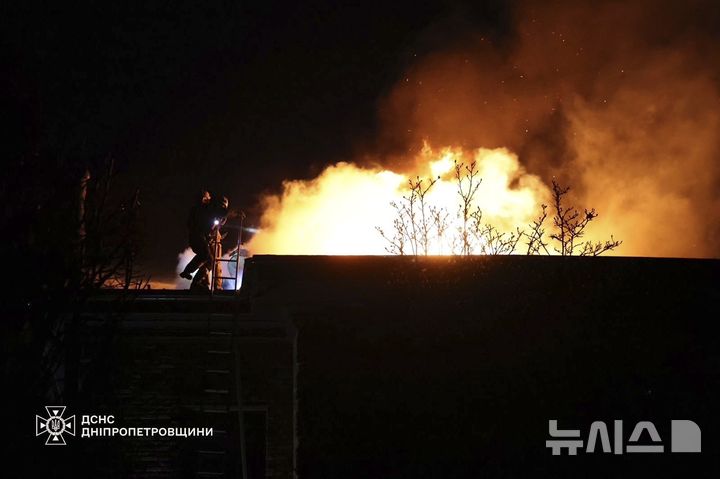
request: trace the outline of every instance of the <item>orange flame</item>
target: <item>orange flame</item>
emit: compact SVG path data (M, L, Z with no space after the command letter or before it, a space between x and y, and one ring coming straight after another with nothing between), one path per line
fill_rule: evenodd
M390 202L401 202L408 193L408 179L416 177L439 179L428 193L427 202L448 211L449 230L457 230L460 220L456 213L459 199L454 169L455 162L468 164L474 161L482 182L472 206L482 209L484 220L501 229L512 230L517 226L524 226L536 216L541 204L547 200L549 193L548 187L537 176L527 173L514 154L506 149L482 149L467 151L457 147L446 147L436 151L426 145L415 158L413 171L402 173L376 168L364 168L351 163L339 163L325 169L317 178L307 181L285 181L280 195L266 197L260 230L248 245L253 254L387 255L388 242L377 232L376 226L390 231L395 214ZM435 237L428 250L433 254L452 254L452 246Z

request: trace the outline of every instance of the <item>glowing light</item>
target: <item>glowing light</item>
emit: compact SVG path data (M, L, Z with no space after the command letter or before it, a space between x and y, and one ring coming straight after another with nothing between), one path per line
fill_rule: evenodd
M399 204L408 193L408 178L438 179L427 196L428 203L448 211L449 231L456 231L461 220L456 215L458 202L455 164L475 162L482 183L472 206L482 208L483 219L509 231L529 223L537 213L540 205L548 197L548 188L539 178L526 172L514 154L505 149L480 149L473 151L447 147L437 151L425 145L415 159L415 167L402 173L374 168L365 168L349 163L341 163L328 167L316 179L308 181L285 181L281 195L265 197L260 229L247 246L253 254L384 255L388 244L376 229L392 230L396 212L390 205L391 201ZM432 254L449 254L453 252L452 245L436 239L428 248Z

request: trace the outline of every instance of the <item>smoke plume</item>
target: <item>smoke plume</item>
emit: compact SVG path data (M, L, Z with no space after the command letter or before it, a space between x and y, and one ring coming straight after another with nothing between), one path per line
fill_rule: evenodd
M523 175L540 178L547 185L553 177L571 186L571 201L581 207L593 207L601 214L592 224L591 237L606 238L611 234L624 241L617 254L644 256L713 257L720 256L720 57L717 53L720 7L711 2L595 2L584 4L565 2L523 2L515 8L512 24L499 41L471 28L448 28L448 38L410 67L389 94L379 102L379 115L382 131L375 149L376 160L395 175L418 174L417 156L425 141L434 147L450 147L472 152L480 148L506 148L517 155ZM340 182L330 185L325 181L340 170L364 171L357 165L333 166L312 182L288 182L282 195L267 198L261 228L266 229L249 246L256 253L278 253L277 243L300 245L323 240L302 234L303 228L286 228L292 218L306 217L313 208L325 222L337 222L336 245L341 245L348 226L328 213L329 203L340 204L344 191L361 191L362 187ZM354 200L350 215L369 217L384 197L370 199L364 208ZM327 247L327 253L343 252L342 247ZM374 234L374 224L368 219L367 234ZM369 210L361 214L352 213L359 207ZM365 170L374 176L383 169ZM546 200L538 187L538 200ZM508 188L517 188L516 180Z

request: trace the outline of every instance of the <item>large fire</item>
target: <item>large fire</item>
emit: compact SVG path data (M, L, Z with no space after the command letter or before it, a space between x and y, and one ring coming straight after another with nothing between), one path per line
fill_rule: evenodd
M702 1L690 9L675 2L640 0L633 2L580 2L565 0L551 3L523 0L514 9L503 42L454 17L440 24L443 34L432 36L431 48L414 56L394 88L378 100L378 129L376 137L356 150L362 155L351 163L336 163L312 181L285 181L280 194L265 198L260 232L250 243L252 253L291 254L385 254L388 244L375 227L390 231L396 212L389 203L403 201L409 179L442 177L433 189L428 200L450 212L451 230L458 227L456 186L452 174L454 161L476 162L482 182L476 199L485 220L504 232L527 227L547 198L552 178L572 188L567 201L580 209L596 208L599 215L588 228L584 240L604 241L613 235L624 243L611 253L633 256L716 257L720 254L720 63L717 59L717 29ZM439 241L428 246L430 253L452 253L452 246ZM416 148L427 140L432 147L399 159L397 152ZM367 166L366 155L374 158L381 167ZM552 229L552 208L547 227Z
M356 145L350 162L334 163L313 180L285 180L279 193L264 197L259 231L248 245L252 254L397 254L391 243L398 205L410 194L409 181L437 179L426 200L447 214L449 236L432 235L425 251L430 254L458 254L457 231L462 228L454 165L475 163L481 184L471 206L482 211L482 219L502 233L527 232L529 225L541 212L541 204L549 204L546 233L553 229L551 179L572 188L566 200L583 214L585 208L596 208L599 215L584 233L583 241L622 240L622 246L607 253L634 256L719 257L720 253L720 67L715 24L702 8L687 8L674 2L581 2L561 0L550 5L532 0L521 0L513 10L503 42L454 17L439 23L443 35L432 35L431 47L414 55L395 86L378 100L377 135ZM514 253L527 253L524 235ZM481 246L460 254L484 254ZM405 254L424 254L416 248L408 248ZM547 253L557 253L551 240ZM316 162L337 161L326 156Z
M449 147L434 150L426 144L414 160L414 167L408 172L395 172L385 169L360 167L350 163L341 163L328 167L318 178L308 181L285 181L281 195L267 197L260 230L250 243L249 248L255 254L282 254L379 255L388 253L388 241L378 232L377 227L390 231L397 213L390 203L400 204L410 194L408 181L412 179L437 180L427 194L426 202L436 208L442 208L447 214L447 230L450 234L461 228L461 218L456 214L459 200L455 165L476 165L477 178L482 180L472 204L473 211L478 208L483 212L483 220L502 230L512 231L529 223L537 215L541 205L549 196L548 187L536 176L527 173L514 154L505 149L479 149L472 151ZM450 254L457 251L450 242L433 235L427 252L431 254Z

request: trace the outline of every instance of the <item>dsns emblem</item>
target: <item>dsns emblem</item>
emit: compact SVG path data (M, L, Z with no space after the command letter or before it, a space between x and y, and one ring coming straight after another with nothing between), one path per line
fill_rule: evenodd
M65 418L63 417L66 407L64 406L45 406L48 418L36 415L36 437L47 433L47 439L44 445L67 445L63 436L66 433L73 436L75 435L75 415Z

